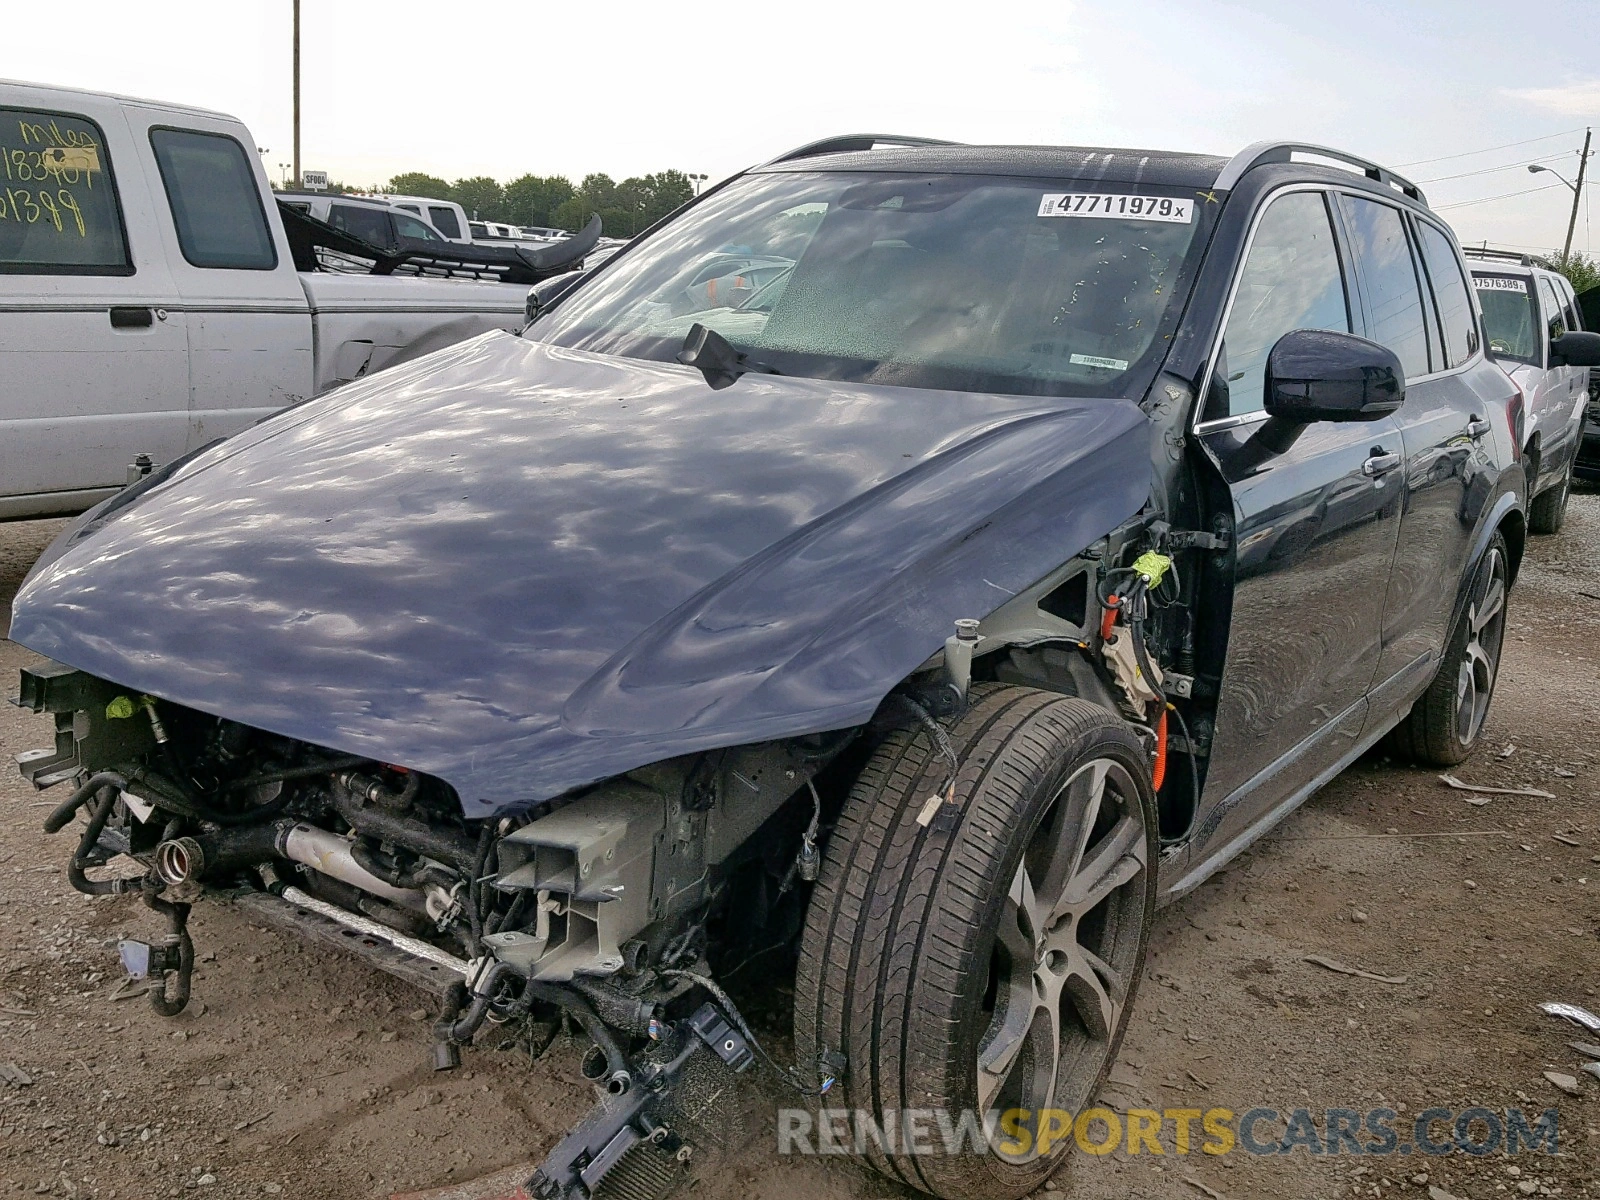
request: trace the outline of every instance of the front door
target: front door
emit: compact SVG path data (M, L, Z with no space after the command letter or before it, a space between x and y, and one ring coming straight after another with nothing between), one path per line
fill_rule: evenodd
M1396 422L1314 423L1287 435L1262 413L1267 356L1281 335L1300 328L1352 332L1353 297L1324 192L1305 189L1278 195L1258 218L1212 371L1207 408L1197 432L1228 483L1234 515L1235 579L1229 639L1199 829L1202 838L1221 845L1352 750L1363 726L1366 693L1377 667L1384 596L1399 529L1403 450Z
M142 453L159 465L184 453L188 424L188 376L185 319L164 255L139 158L117 103L74 95L72 108L57 107L55 94L20 88L0 110L0 432L0 518L78 512L126 483L129 464Z

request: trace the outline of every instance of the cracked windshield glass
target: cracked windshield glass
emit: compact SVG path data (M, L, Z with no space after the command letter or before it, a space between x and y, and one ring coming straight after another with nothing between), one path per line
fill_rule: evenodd
M694 324L709 327L764 367L781 374L927 388L1043 395L1131 395L1159 360L1191 273L1201 206L1179 189L970 175L786 174L748 176L715 193L635 249L529 330L530 337L563 347L671 362Z

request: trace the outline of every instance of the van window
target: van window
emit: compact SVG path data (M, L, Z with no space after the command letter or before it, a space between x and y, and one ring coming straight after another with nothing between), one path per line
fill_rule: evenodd
M134 274L110 162L102 132L94 122L78 115L0 107L0 268L0 273L41 274L126 275Z
M447 237L453 239L462 237L460 225L454 210L446 206L429 206L429 214L434 228Z
M1443 334L1445 359L1443 366L1454 367L1468 360L1477 350L1479 338L1476 318L1454 247L1444 232L1420 220L1417 224L1424 261L1432 286Z
M1428 337L1417 273L1401 214L1394 206L1342 193L1340 200L1347 219L1367 303L1369 326L1367 336L1392 350L1399 358L1408 380L1430 373Z
M181 251L189 264L206 269L270 270L277 266L277 257L252 165L243 148L232 136L181 129L155 128L149 134L169 203Z
M1273 201L1261 218L1252 239L1225 328L1222 352L1213 373L1212 396L1206 412L1207 419L1258 412L1264 407L1264 383L1267 360L1274 345L1284 334L1299 329L1351 332L1349 309L1340 261L1323 194L1297 191Z

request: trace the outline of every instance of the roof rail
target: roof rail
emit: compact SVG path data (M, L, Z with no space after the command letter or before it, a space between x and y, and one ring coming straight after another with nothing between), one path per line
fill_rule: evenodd
M1222 170L1213 186L1220 190L1231 190L1248 171L1260 165L1291 162L1295 153L1309 154L1334 160L1359 169L1367 178L1385 185L1398 188L1402 193L1421 204L1427 205L1426 197L1415 183L1377 164L1344 151L1313 144L1263 141L1250 145L1235 155Z
M1463 247L1462 251L1465 256L1493 261L1508 262L1527 267L1541 266L1533 257L1525 253L1482 247Z
M877 134L849 134L830 137L806 144L775 157L762 165L770 165L833 153L869 150L881 145L906 147L925 146L945 146L959 144L946 140L912 136Z

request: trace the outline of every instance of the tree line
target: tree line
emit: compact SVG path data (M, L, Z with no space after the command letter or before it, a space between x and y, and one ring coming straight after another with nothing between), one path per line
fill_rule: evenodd
M693 184L683 172L670 170L617 182L604 173L591 173L575 186L567 177L526 174L503 184L487 176L464 178L453 183L424 172L407 172L394 176L385 186L362 189L330 181L329 192L369 191L457 201L472 219L524 226L552 227L577 232L598 212L607 236L631 237L693 198Z

